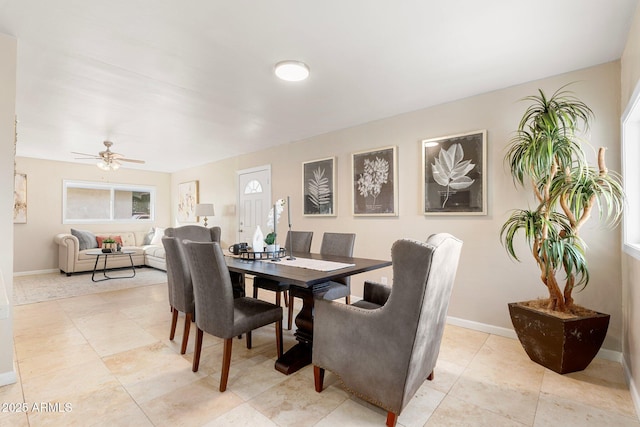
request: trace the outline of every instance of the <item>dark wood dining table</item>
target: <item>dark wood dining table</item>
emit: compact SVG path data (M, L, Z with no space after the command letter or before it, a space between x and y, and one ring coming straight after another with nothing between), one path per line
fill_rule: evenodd
M225 256L226 263L230 271L242 274L249 274L291 284L289 292L302 299L303 303L302 309L297 316L295 322L297 328L294 334L298 343L286 352L276 361L275 368L279 371L288 375L311 363L313 338L313 310L315 298L320 298L327 289L327 282L333 280L385 267L391 265L391 261L373 259L322 255L305 253L301 254L294 253L294 257L337 262L354 265L330 271L323 271L287 265L277 261L263 260L249 260L234 256Z

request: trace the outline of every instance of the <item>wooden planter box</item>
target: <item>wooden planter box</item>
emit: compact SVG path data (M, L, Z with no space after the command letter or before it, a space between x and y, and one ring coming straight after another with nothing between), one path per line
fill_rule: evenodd
M607 332L610 315L594 312L593 316L568 319L560 318L531 308L518 303L508 303L509 310L512 322L517 335L524 349L532 361L558 373L562 374L584 370L591 362L601 347Z

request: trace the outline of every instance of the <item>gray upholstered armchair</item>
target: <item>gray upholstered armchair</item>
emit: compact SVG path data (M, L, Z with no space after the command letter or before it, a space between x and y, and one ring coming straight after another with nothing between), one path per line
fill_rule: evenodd
M447 310L461 250L462 242L449 234L444 233L431 236L426 243L405 239L396 241L392 248L392 256L394 280L391 290L369 283L366 290L367 296L377 301L369 301L356 306L346 305L324 300L315 300L313 359L316 392L322 391L324 370L328 369L336 374L347 387L360 397L388 411L387 426L394 426L400 413L426 379L432 379L439 351Z

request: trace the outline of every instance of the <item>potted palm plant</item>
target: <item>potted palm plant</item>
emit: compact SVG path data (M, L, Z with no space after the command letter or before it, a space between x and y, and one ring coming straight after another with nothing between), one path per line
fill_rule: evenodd
M536 95L523 98L530 103L520 122L516 134L510 142L505 158L516 187L530 187L535 200L533 209L515 209L501 228L501 239L509 256L519 261L514 245L515 236L523 235L539 270L541 281L548 291L548 299L509 304L510 315L519 340L532 360L559 373L575 372L586 368L598 351L606 335L610 315L588 310L574 303L573 290L584 288L589 283L589 273L585 251L586 247L579 234L580 229L589 219L596 208L602 222L612 226L618 225L623 209L624 195L619 175L606 169L605 148L599 148L597 155L597 167L589 166L583 147L584 143L578 135L587 131L594 114L588 106L562 87L548 98L541 89ZM578 329L582 323L584 330Z

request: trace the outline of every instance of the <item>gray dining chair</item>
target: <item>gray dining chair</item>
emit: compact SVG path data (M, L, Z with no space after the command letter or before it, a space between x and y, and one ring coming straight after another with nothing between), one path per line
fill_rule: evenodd
M194 316L195 310L193 291L190 274L188 268L187 262L180 247L180 243L177 238L163 236L162 241L165 251L169 300L172 316L172 320L170 330L170 340L174 339L178 316L180 311L185 314L184 328L181 347L181 354L185 354L189 336L190 329L190 325Z
M316 392L322 392L325 368L332 371L341 379L347 390L387 411L387 426L394 426L401 411L409 402L426 379L432 380L442 337L452 288L462 247L461 241L446 232L430 236L426 243L405 239L396 241L392 247L393 287L365 281L365 294L370 300L364 306L337 304L331 301L316 300L314 316L314 335L312 359Z
M192 279L195 303L197 334L192 370L198 372L204 332L223 339L224 343L222 370L219 389L222 393L226 390L230 366L233 338L245 333L247 348L251 349L251 331L275 322L277 357L281 357L283 352L282 329L282 308L268 302L246 297L234 298L230 275L219 242L208 243L184 241Z
M292 329L293 313L293 308L288 302L289 297L288 292L290 284L273 280L267 278L256 276L253 281L253 297L258 298L258 289L265 289L276 293L276 305L281 306L281 294L283 294L285 306L289 307L288 314L288 330ZM285 245L288 253L291 250L297 253L310 253L313 232L305 231L289 231L286 238Z
M182 227L168 228L165 231L165 236L170 237L176 237L180 243L184 240L188 240L202 242L220 242L221 234L221 228L217 226L211 227L205 227L198 225L187 225ZM245 287L244 276L234 272L230 272L231 276L235 297L245 296ZM187 265L185 264L184 268L187 269Z
M192 240L207 241L219 241L221 233L220 227L209 228L193 225L166 229L162 241L165 251L169 300L172 316L170 331L170 340L174 340L178 317L180 312L185 313L185 319L181 350L181 354L185 354L190 331L190 325L194 316L194 300L191 279L187 263L180 243L182 239L188 238Z
M170 340L174 340L178 317L180 312L185 313L185 320L181 348L181 355L186 353L191 324L195 316L194 306L193 287L189 268L182 245L182 240L187 239L195 241L211 242L220 240L221 231L220 227L213 227L209 228L196 225L189 225L180 227L166 229L162 241L165 251L169 300L172 316L170 331ZM239 297L243 288L243 276L236 274L233 281L234 285L234 293Z
M337 256L352 257L356 235L352 233L342 233L324 232L320 252L323 255L330 255ZM333 280L325 283L326 288L321 298L328 300L334 300L344 297L347 304L350 304L350 297L351 293L350 282L350 277L346 277ZM293 296L289 291L289 310L293 313Z

